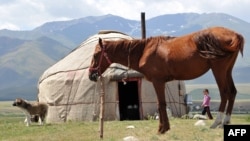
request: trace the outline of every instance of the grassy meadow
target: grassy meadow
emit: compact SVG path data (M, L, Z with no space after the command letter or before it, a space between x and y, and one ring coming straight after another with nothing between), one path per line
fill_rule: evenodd
M99 134L99 122L70 122L58 124L46 124L40 127L37 123L33 123L30 127L26 127L24 123L24 114L17 107L13 107L11 102L0 102L0 141L40 141L44 140L49 141L100 141L98 140L107 141L122 141L124 137L132 136L136 138L141 141L207 141L223 141L223 129L219 128L215 129L210 129L209 127L213 121L211 120L206 120L206 126L194 126L194 123L198 120L192 119L170 118L171 129L166 133L162 135L157 135L158 120L151 120L129 121L104 121L104 133L103 139L100 139ZM234 114L232 118L232 124L250 124L250 114L239 115L241 114ZM126 128L132 124L135 128L131 129Z

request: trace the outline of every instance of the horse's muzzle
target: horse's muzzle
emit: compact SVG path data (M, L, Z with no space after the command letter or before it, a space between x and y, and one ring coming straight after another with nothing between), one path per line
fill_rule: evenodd
M98 72L93 72L89 73L89 78L91 81L95 81L96 82L99 76Z

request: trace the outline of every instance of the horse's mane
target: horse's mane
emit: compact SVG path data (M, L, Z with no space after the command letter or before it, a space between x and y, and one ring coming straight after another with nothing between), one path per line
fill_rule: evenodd
M147 43L153 41L157 43L162 40L169 40L177 37L169 36L153 36L155 37L151 37L144 39L134 39L130 40L126 39L115 41L106 41L109 45L113 46L114 52L116 49L120 49L124 48L124 50L126 50L130 49L132 52L132 50L138 52L142 52L144 48Z
M157 36L153 37L150 37L145 40L168 40L176 38L177 37L171 36Z

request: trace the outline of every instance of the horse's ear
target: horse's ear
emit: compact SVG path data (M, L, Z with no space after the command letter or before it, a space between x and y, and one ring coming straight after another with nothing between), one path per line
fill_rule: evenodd
M102 40L103 39L99 38L99 44L102 49L103 47L103 45Z

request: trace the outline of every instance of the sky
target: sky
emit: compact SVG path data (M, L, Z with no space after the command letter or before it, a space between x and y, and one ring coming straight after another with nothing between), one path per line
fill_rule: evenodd
M63 21L81 18L89 16L100 16L110 14L122 17L128 19L136 20L140 21L140 13L145 12L146 19L166 14L187 13L211 13L215 12L228 14L250 23L250 0L0 0L0 29L19 30L31 30L47 22L56 21Z

